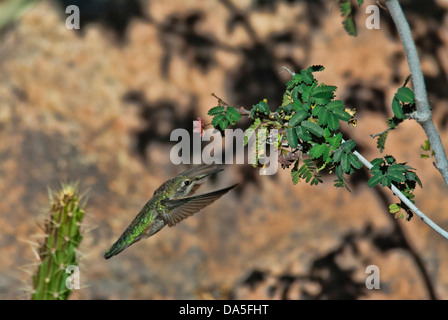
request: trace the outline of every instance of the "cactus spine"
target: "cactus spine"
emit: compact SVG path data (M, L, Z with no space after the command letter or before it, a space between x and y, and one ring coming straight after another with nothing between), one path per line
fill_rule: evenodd
M62 185L61 191L55 192L50 192L50 218L45 224L45 231L46 235L45 240L38 252L41 262L33 279L33 286L34 292L32 296L32 300L67 300L72 290L66 287L67 278L72 274L65 271L68 266L78 266L77 253L77 249L82 239L80 224L84 214L83 208L80 203L80 198L76 184L70 185Z

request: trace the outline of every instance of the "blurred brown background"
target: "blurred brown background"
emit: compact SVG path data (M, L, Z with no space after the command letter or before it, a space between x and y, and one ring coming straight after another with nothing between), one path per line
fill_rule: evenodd
M393 95L409 73L403 51L387 12L381 8L381 30L365 29L365 4L356 14L359 34L356 39L345 34L336 2L331 1L269 0L177 0L112 1L41 1L19 20L2 31L0 41L0 299L18 299L30 297L22 290L31 283L27 265L36 261L28 241L39 242L40 229L47 207L47 187L57 188L61 181L79 180L82 191L88 190L86 232L81 251L81 289L72 294L72 299L258 299L409 299L448 298L448 242L416 218L409 222L394 219L386 207L395 200L388 190L370 189L366 186L366 174L358 174L351 178L352 193L333 187L334 177L325 177L326 184L312 187L303 183L293 187L288 169L273 176L261 176L251 166L231 165L208 186L213 190L239 181L239 187L200 213L171 229L167 228L148 240L142 241L110 260L103 260L103 253L118 237L160 184L187 167L171 165L169 133L176 128L192 129L192 121L199 117L210 123L207 111L217 103L210 93L215 93L231 104L251 106L266 97L272 105L280 104L288 74L280 73L282 65L297 70L318 63L327 68L316 76L320 81L338 86L337 97L358 110L358 128L343 127L346 136L355 139L361 152L369 159L381 156L369 135L384 130ZM448 63L448 1L415 1L402 1L417 43L436 123L443 141L448 141L448 106L447 85ZM425 188L416 191L416 205L444 228L448 229L446 186L429 160L420 159L419 147L427 138L416 122L407 121L389 136L385 152L416 168ZM76 3L81 9L81 31L69 30L65 27L65 6ZM365 290L366 266L376 264L381 271L381 290Z

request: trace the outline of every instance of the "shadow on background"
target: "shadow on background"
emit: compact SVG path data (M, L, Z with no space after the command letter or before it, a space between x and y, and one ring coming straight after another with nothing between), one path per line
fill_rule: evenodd
M119 40L123 40L125 38L127 29L130 23L133 18L142 18L146 17L144 10L144 1L138 0L55 0L59 5L65 15L65 8L71 5L77 5L80 11L80 23L81 27L78 32L82 34L85 27L91 24L96 23L100 24L115 33Z
M394 223L394 227L387 232L376 230L370 225L366 225L364 229L357 231L352 231L342 236L341 242L333 249L322 255L315 258L311 263L310 268L306 274L294 274L286 273L274 277L274 283L267 287L267 278L272 277L268 272L261 270L251 270L242 285L253 291L260 286L266 286L266 293L269 298L279 297L285 301L293 297L309 300L354 300L367 296L369 292L364 281L360 281L355 278L356 267L343 266L340 262L342 257L351 256L351 261L356 261L357 265L367 266L370 256L362 254L359 245L361 241L367 241L370 246L384 253L397 249L405 250L413 260L423 280L430 299L438 299L422 260L415 251L409 245L398 223Z

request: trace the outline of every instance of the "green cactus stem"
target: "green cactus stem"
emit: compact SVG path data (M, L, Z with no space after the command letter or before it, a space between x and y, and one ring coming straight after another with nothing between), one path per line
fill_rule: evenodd
M33 279L33 286L34 292L32 296L32 300L67 300L72 291L66 284L67 278L71 276L71 272L65 272L68 266L78 266L77 249L80 244L82 237L80 226L84 213L83 209L80 203L80 198L77 187L75 184L62 185L61 191L55 192L50 192L50 218L45 225L45 241L38 251L41 262Z

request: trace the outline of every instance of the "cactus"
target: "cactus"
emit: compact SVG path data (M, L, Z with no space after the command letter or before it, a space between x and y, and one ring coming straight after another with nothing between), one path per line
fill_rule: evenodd
M40 262L38 269L33 279L33 300L67 300L72 290L68 289L66 284L67 278L72 274L65 272L68 266L78 266L77 249L82 239L80 224L84 214L76 184L62 185L61 191L55 192L49 192L50 200L50 218L45 224L45 241L38 251Z

